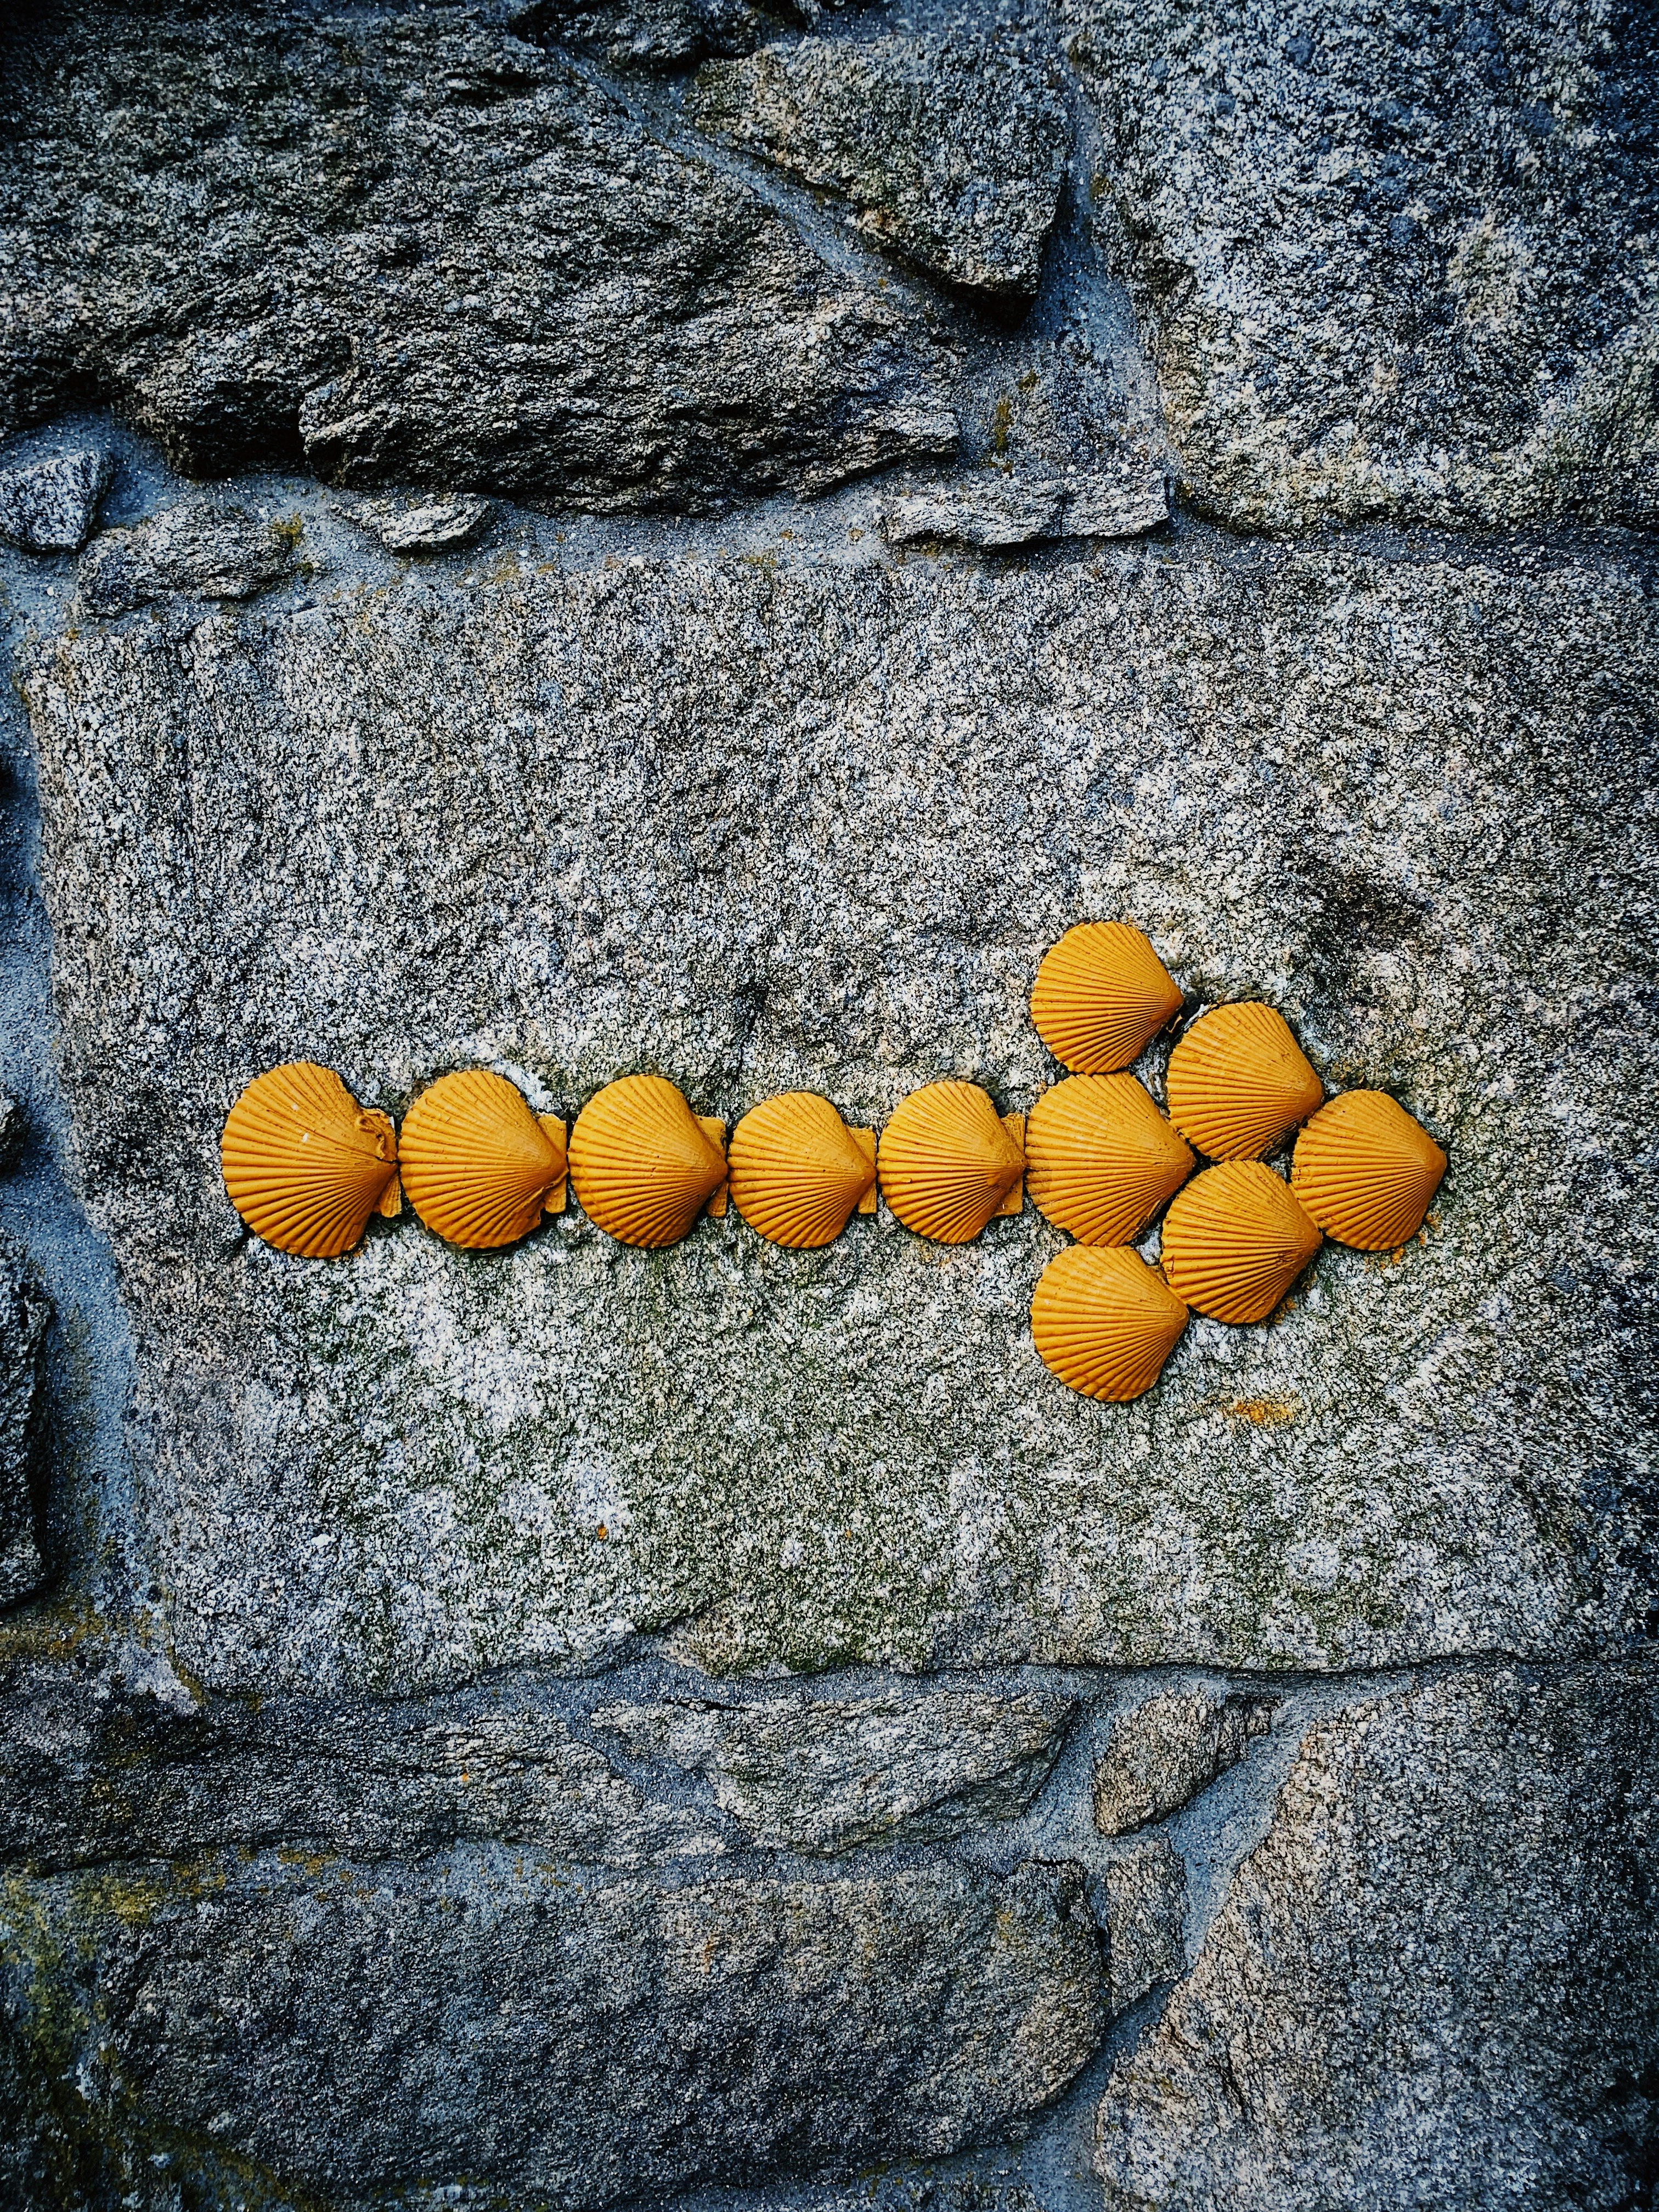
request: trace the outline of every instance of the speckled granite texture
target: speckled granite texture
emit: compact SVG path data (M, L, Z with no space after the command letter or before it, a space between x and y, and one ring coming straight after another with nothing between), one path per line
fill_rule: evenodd
M177 1649L216 1687L395 1686L544 1659L592 1662L654 1630L710 1666L1104 1662L1351 1668L1494 1650L1565 1657L1627 1636L1656 1601L1639 1504L1612 1474L1641 1444L1638 1290L1652 1250L1616 1192L1643 1146L1635 1009L1654 920L1638 854L1651 821L1611 800L1638 775L1640 728L1607 695L1655 672L1641 574L1618 557L1463 561L1201 548L1003 573L928 562L653 561L568 575L517 559L331 592L312 605L78 634L46 649L24 679L37 743L68 1085L92 1215L110 1234L138 1331L143 1510ZM1421 1241L1396 1261L1327 1249L1291 1310L1261 1330L1195 1322L1156 1394L1130 1407L1097 1407L1058 1389L1030 1346L1030 1292L1057 1238L1031 1210L956 1251L925 1244L884 1215L818 1255L782 1255L732 1215L660 1255L626 1251L573 1214L502 1255L459 1255L408 1220L337 1267L296 1262L244 1242L217 1176L216 1132L236 1091L264 1066L313 1053L390 1110L447 1066L490 1062L566 1114L612 1073L655 1068L728 1121L775 1089L820 1087L862 1121L939 1074L970 1075L1019 1108L1053 1075L1024 1004L1039 952L1079 912L1141 921L1195 1000L1266 995L1289 1014L1329 1082L1395 1089L1446 1144L1455 1164Z

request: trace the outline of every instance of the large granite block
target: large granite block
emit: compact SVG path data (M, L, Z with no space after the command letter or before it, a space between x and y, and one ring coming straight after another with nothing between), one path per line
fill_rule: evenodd
M1659 142L1659 38L1653 10L1539 0L1499 10L1459 3L1430 9L1400 0L1345 10L1305 0L1064 0L1073 55L1105 137L1097 188L1117 210L1122 270L1134 294L1186 488L1200 507L1238 528L1290 532L1381 517L1477 526L1563 521L1654 526L1659 437L1659 269L1655 252Z
M137 1338L140 1510L170 1632L189 1667L217 1686L402 1686L525 1661L583 1664L655 1629L717 1669L876 1658L910 1667L1024 1659L1335 1668L1492 1650L1562 1656L1618 1645L1651 1613L1651 1372L1643 1329L1654 1224L1639 1182L1652 932L1651 783L1642 727L1656 655L1644 569L1615 556L1257 552L1187 544L1031 567L686 556L572 569L442 564L316 604L93 623L40 650L26 685L38 745L64 1066L88 1204L112 1241ZM1073 1397L1037 1362L1026 1324L1032 1285L1058 1240L1030 1210L951 1249L868 1219L816 1255L768 1247L733 1213L665 1253L626 1250L573 1213L501 1255L463 1255L405 1218L336 1264L292 1261L244 1238L218 1179L217 1132L240 1085L273 1062L312 1054L391 1110L447 1067L489 1062L565 1113L617 1073L656 1067L728 1121L779 1088L816 1086L866 1123L933 1077L971 1075L1021 1108L1054 1075L1024 1007L1042 949L1085 914L1123 914L1146 927L1195 1000L1266 996L1289 1016L1328 1082L1395 1090L1449 1146L1452 1168L1420 1239L1397 1259L1325 1249L1293 1304L1267 1328L1194 1322L1156 1391L1127 1408Z
M1603 2212L1642 2203L1659 2136L1659 1942L1652 1901L1659 1875L1659 1681L1651 1668L1583 1670L1541 1681L1516 1669L1462 1674L1376 1698L1313 1730L1297 1756L1267 1836L1242 1869L1189 1977L1144 2045L1114 2069L1098 2114L1098 2160L1109 2212L1385 2212L1415 2203L1459 2212L1573 2204Z
M603 508L706 507L777 485L812 490L899 458L951 451L957 435L933 339L868 283L829 269L759 196L646 130L627 104L558 51L514 33L501 9L442 7L342 11L299 5L254 9L41 11L0 48L0 208L8 330L0 354L0 428L35 422L94 388L122 405L188 470L210 474L302 456L330 480L514 490Z
M491 2203L582 2211L670 2188L825 2170L844 2173L906 2154L941 2154L1027 2123L1087 2062L1105 2025L1100 1943L1075 1869L1025 1866L1004 1879L937 1863L821 1884L761 1876L677 1886L594 1884L569 1865L488 1848L380 1867L292 1853L10 1885L0 1914L0 1974L11 2026L42 2082L67 2081L85 2116L186 2153L185 2172L215 2154L270 2194L337 2205L452 2203L444 2188L487 2191Z

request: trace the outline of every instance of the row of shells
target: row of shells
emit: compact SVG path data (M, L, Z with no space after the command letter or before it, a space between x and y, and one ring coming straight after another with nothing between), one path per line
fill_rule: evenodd
M460 1247L488 1250L514 1243L566 1204L567 1183L601 1230L636 1247L669 1246L730 1201L760 1235L793 1249L825 1246L881 1195L905 1227L945 1243L968 1242L994 1218L1020 1212L1026 1189L1048 1219L1078 1240L1047 1267L1033 1299L1033 1338L1050 1370L1084 1395L1121 1401L1155 1382L1193 1310L1230 1323L1261 1320L1280 1303L1327 1236L1364 1249L1396 1249L1414 1235L1446 1168L1445 1155L1415 1120L1385 1093L1353 1091L1331 1100L1279 1014L1259 1002L1218 1007L1200 1016L1174 1045L1167 1070L1168 1118L1127 1066L1182 1008L1182 994L1142 933L1122 922L1078 926L1044 957L1031 996L1032 1018L1048 1048L1072 1073L1040 1097L1029 1116L1003 1115L978 1085L934 1082L904 1099L880 1133L848 1125L827 1098L796 1091L762 1102L726 1133L659 1075L629 1075L596 1093L573 1125L536 1113L505 1077L477 1068L441 1077L413 1102L398 1131L386 1115L360 1107L335 1073L312 1062L292 1062L255 1079L231 1109L221 1144L227 1192L250 1229L283 1252L325 1259L353 1249L374 1213L395 1216L405 1194L425 1225ZM1167 1206L1157 1267L1130 1249ZM1289 1183L1261 1160L1299 1127Z

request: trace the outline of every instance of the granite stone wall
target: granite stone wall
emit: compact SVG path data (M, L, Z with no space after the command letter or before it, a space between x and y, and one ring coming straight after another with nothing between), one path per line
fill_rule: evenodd
M1659 31L1650 9L1589 1L544 0L60 3L0 23L0 2205L30 2212L1640 2212L1659 2178L1659 1580L1653 1169L1659 426ZM711 1116L806 1087L872 1127L921 1083L961 1076L1023 1111L1057 1075L1026 1010L1043 949L1089 916L1139 923L1198 1007L1260 996L1283 1010L1328 1086L1387 1089L1446 1147L1451 1169L1416 1242L1374 1256L1331 1245L1266 1327L1194 1320L1156 1389L1127 1407L1068 1394L1033 1350L1030 1293L1062 1238L1031 1206L947 1248L878 1212L816 1253L766 1244L732 1212L659 1253L619 1246L573 1206L505 1252L459 1253L404 1212L339 1261L289 1259L246 1233L218 1176L218 1130L252 1075L303 1055L394 1116L437 1074L486 1065L567 1118L615 1075L661 1073ZM1167 1036L1137 1066L1161 1097Z

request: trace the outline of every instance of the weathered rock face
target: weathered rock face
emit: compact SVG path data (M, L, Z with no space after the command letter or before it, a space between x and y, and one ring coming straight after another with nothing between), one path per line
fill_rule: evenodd
M1140 535L1167 521L1170 509L1161 471L1130 462L1112 472L1089 471L1056 477L1028 470L997 473L898 496L884 510L884 528L890 543L904 546L935 538L994 550L1020 547L1067 537L1127 538Z
M532 0L532 5L514 10L507 18L515 33L541 42L589 52L619 70L670 75L711 55L741 55L783 29L800 29L860 4L860 0L765 0L765 4L751 5L745 0Z
M35 1489L36 1445L40 1421L41 1354L47 1316L46 1303L38 1288L0 1251L0 1606L10 1605L36 1588L46 1578Z
M1051 70L1016 42L890 36L852 43L808 39L791 46L768 48L743 60L710 64L699 73L689 104L695 121L850 203L858 228L943 281L1009 307L1029 304L1039 281L1042 252L1057 210L1067 155L1068 120Z
M354 519L392 552L420 553L444 550L470 542L478 535L491 513L491 502L477 498L461 497L429 501L362 500L353 511Z
M296 566L302 527L294 518L270 522L240 513L222 513L200 502L185 501L128 530L102 533L78 565L79 598L91 614L116 617L180 592L207 599L240 600L252 597L289 575Z
M913 1666L1016 1659L1342 1667L1495 1647L1565 1655L1631 1632L1655 1603L1638 1458L1647 1413L1638 1316L1651 1227L1620 1195L1642 1146L1638 1005L1651 933L1638 702L1655 674L1644 570L1613 557L1389 560L1345 550L1252 556L1200 548L1023 570L684 558L576 573L412 574L318 605L80 632L45 651L27 683L39 750L64 1056L89 1204L112 1238L139 1335L143 1512L173 1636L190 1667L221 1686L405 1686L515 1662L594 1658L678 1622L684 1650L720 1668L865 1657ZM1127 1409L1089 1405L1054 1384L1030 1347L1030 1291L1056 1240L1030 1212L954 1250L869 1220L821 1254L781 1253L731 1216L662 1255L625 1250L572 1213L504 1255L464 1256L405 1219L340 1263L304 1263L243 1242L217 1176L217 1132L243 1082L296 1054L337 1065L363 1101L395 1109L446 1067L497 1063L565 1113L617 1073L656 1066L729 1121L772 1090L816 1086L865 1123L934 1075L973 1075L1017 1107L1053 1077L1024 1009L1038 955L1080 913L1142 922L1196 999L1265 996L1288 1013L1329 1083L1394 1089L1449 1146L1453 1167L1424 1238L1396 1263L1327 1249L1295 1308L1267 1330L1194 1322L1156 1395Z
M957 433L926 337L857 279L832 274L759 198L651 137L617 100L566 60L461 7L332 15L298 7L276 11L66 11L12 37L6 52L0 194L9 327L0 362L0 425L30 423L92 386L124 404L185 468L208 474L290 453L343 483L395 480L530 493L605 508L703 505L771 486L817 489L906 455L950 452Z
M1107 1864L1103 1881L1107 1905L1109 2003L1115 2012L1129 2008L1160 1983L1176 1980L1186 1970L1183 1926L1186 1881L1184 1863L1165 1837L1159 1836Z
M1104 1951L1077 1867L1005 1854L999 1872L917 1851L927 1820L841 1817L840 1844L885 1844L830 1881L754 1849L738 1822L688 1800L680 1749L617 1717L690 1711L685 1677L627 1674L608 1684L518 1677L427 1700L219 1699L182 1680L160 1651L110 1645L78 1625L0 1643L0 2172L21 2206L149 2200L156 2177L210 2196L224 2166L268 2205L448 2203L447 2187L487 2188L501 2207L594 2206L658 2189L837 2172L1024 2135L1096 2051L1108 2016ZM776 1808L809 1796L861 1723L866 1754L894 1746L917 1776L924 1734L959 1784L936 1836L988 1826L1028 1803L1070 1702L947 1693L918 1698L908 1725L869 1697L787 1733L778 1697L756 1708L743 1807L770 1805L787 1855L798 1838ZM1003 1763L974 1737L975 1703Z
M34 554L78 550L90 534L107 475L107 455L100 449L82 448L0 471L0 538Z
M1251 1737L1267 1732L1274 1707L1271 1699L1200 1690L1158 1697L1117 1717L1093 1769L1094 1823L1103 1835L1127 1833L1175 1812L1243 1756Z
M1547 1L1504 11L1385 4L1340 11L1287 0L1207 0L1199 7L1129 0L1063 0L1075 58L1105 132L1103 178L1125 225L1124 267L1144 313L1169 428L1192 496L1235 527L1285 530L1382 516L1506 525L1548 517L1652 526L1659 446L1659 264L1655 258L1659 34L1650 9Z
M132 2103L158 2128L265 2168L283 2187L355 2203L371 2192L458 2181L576 2212L657 2188L805 2170L850 2170L901 2153L945 2153L1016 2121L1060 2089L1094 2050L1103 2024L1097 1943L1075 1873L1028 1866L1004 1880L941 1864L824 1883L733 1877L678 1887L592 1885L520 1853L477 1850L392 1868L334 1860L314 1873L276 1857L199 1865L187 1880L127 1878L118 1893L95 1876L38 1882L7 1930L14 1956L78 1950L81 2016L35 2021L25 1979L22 2018L84 2069L82 2094L111 2109Z
M593 1716L597 1728L616 1734L632 1752L666 1758L710 1776L716 1801L758 1844L816 1855L833 1854L896 1837L907 1842L936 1839L1024 1811L1051 1767L1073 1708L1065 1699L945 1691L915 1698L884 1696L804 1703L796 1698L750 1705L602 1705Z
M1513 1671L1457 1678L1381 1698L1313 1731L1298 1756L1269 1834L1249 1860L1162 2026L1113 2073L1100 2111L1098 2163L1112 2212L1147 2205L1291 2212L1301 2207L1570 2203L1607 2209L1641 2202L1658 2112L1652 2061L1659 2042L1659 1935L1652 1905L1659 1874L1659 1705L1651 1670L1612 1668L1541 1684Z
M740 53L749 51L784 18L798 14L790 7L769 12L743 4L743 0L542 0L512 17L513 27L521 37L594 52L614 68L671 71L715 53Z
M126 1677L70 1657L22 1654L1 1662L0 1856L47 1871L126 1861L182 1860L230 1848L346 1856L362 1862L423 1854L472 1839L532 1847L595 1867L617 1868L719 1855L727 1847L723 1825L682 1806L656 1802L618 1775L529 1684L466 1693L443 1705L332 1705L301 1698L230 1704L194 1698L163 1662Z

